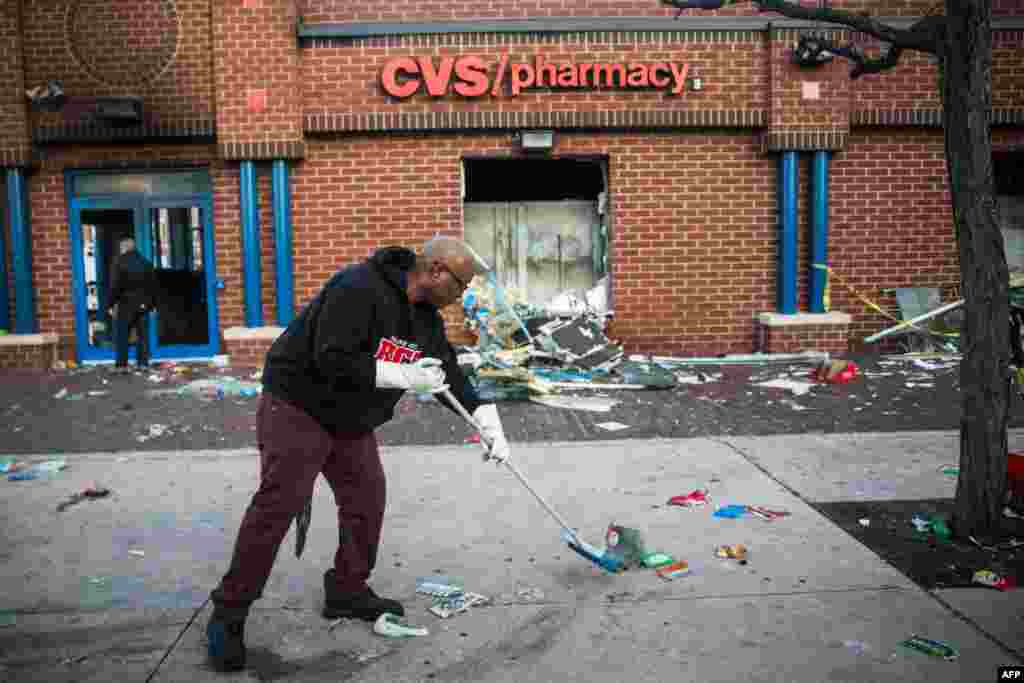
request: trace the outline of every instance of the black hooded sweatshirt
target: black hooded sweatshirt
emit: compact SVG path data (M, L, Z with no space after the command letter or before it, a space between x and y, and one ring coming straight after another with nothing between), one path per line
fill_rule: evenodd
M362 433L375 429L393 418L394 408L404 391L375 388L377 360L412 363L423 357L440 358L452 393L471 414L482 403L458 366L453 348L446 338L442 317L434 306L423 303L412 306L405 291L407 275L415 263L415 253L399 246L380 249L367 261L344 268L335 274L275 341L267 354L262 380L265 391L307 412L331 434Z

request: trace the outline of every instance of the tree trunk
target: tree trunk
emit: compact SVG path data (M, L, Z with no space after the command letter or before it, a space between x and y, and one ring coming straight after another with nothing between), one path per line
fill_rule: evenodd
M988 121L991 104L991 0L946 0L946 31L942 50L945 147L960 261L962 295L966 301L961 337L963 356L960 371L962 410L960 449L960 472L957 486L953 531L959 538L999 536L1006 483L1007 425L1011 393L1009 359L1008 270L994 202L991 144Z

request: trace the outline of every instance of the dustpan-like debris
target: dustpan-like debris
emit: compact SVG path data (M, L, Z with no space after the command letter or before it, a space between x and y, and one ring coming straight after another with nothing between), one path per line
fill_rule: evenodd
M68 508L85 500L103 498L110 495L110 490L94 482L94 484L80 492L73 495L61 503L57 507L57 511L62 512Z

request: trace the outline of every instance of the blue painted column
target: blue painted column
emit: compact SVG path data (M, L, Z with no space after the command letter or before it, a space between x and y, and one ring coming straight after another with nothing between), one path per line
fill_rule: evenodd
M257 179L254 161L242 161L240 167L240 208L242 224L242 249L245 317L247 327L259 327L263 326L261 287L261 265L260 258Z
M10 308L10 301L8 289L8 283L6 261L6 243L5 234L7 221L7 217L0 211L0 330L11 331Z
M827 265L828 220L829 206L828 170L829 160L829 151L815 151L813 159L812 202L812 227L809 281L809 309L811 313L826 313L824 297L828 273L824 270L813 266L816 264Z
M778 312L785 314L797 314L797 207L798 161L797 152L787 151L781 154L779 165L779 211L780 217L779 261L777 286L778 296Z
M14 334L36 334L37 330L34 302L35 298L32 277L31 236L29 224L27 195L23 170L16 168L9 168L6 175L7 195L7 202L10 220L11 245L15 292L15 311Z
M294 318L294 295L291 202L288 160L278 159L273 161L272 172L272 187L274 222L276 278L275 282L277 319L278 326L286 327Z

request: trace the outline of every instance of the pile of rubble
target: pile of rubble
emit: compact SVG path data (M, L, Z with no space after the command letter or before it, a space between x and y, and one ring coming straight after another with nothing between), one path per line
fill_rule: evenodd
M673 387L678 383L673 373L656 363L625 359L622 346L610 340L605 333L611 313L607 309L607 282L604 278L592 289L580 296L573 292L562 293L543 306L529 304L518 289L501 287L493 276L489 278L476 278L462 299L466 325L478 338L477 346L459 348L459 363L484 400L528 400L545 397L562 390L585 389L640 389Z

